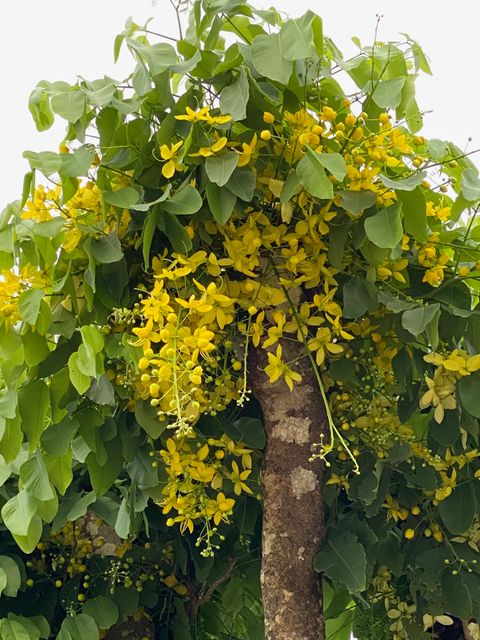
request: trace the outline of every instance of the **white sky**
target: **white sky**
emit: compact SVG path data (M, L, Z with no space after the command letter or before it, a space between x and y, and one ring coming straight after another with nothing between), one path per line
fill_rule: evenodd
M0 0L0 23L3 27L0 42L0 71L3 85L0 113L0 138L3 144L0 186L0 209L8 202L19 197L24 173L28 170L27 162L22 158L22 150L57 150L64 128L58 125L43 134L36 131L27 106L29 93L40 79L74 81L77 74L91 80L107 74L122 80L131 70L128 55L123 56L117 65L113 64L113 38L121 31L128 15L141 24L147 17L155 17L151 29L176 36L177 30L173 11L168 0L26 0ZM377 14L383 15L378 34L378 40L396 40L402 31L419 41L431 62L433 78L424 76L419 79L417 90L418 101L422 109L434 111L426 116L424 133L428 136L448 139L465 149L468 137L473 137L468 150L480 147L479 83L480 41L478 31L480 4L474 0L403 0L396 2L389 0L331 0L325 3L314 0L276 0L275 7L296 16L311 8L323 17L325 31L346 54L355 52L349 37L356 35L365 43L372 43ZM274 3L268 0L250 0L255 6L265 8Z

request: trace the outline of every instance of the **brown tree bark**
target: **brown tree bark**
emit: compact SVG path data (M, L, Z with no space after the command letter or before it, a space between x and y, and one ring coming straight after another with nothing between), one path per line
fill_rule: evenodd
M320 576L314 571L313 562L318 547L325 534L325 525L322 494L324 464L318 460L309 462L313 444L319 442L321 431L327 439L327 423L325 407L313 371L302 344L292 341L282 340L283 360L288 363L301 357L299 363L291 367L302 375L302 382L296 383L292 393L283 380L271 384L263 370L267 363L266 352L260 349L252 350L249 359L249 382L255 396L261 404L267 439L262 474L264 513L263 519L262 566L261 576L266 640L324 640L325 634Z

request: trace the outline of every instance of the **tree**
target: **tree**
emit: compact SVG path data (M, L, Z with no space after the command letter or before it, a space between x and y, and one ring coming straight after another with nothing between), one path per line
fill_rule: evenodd
M239 0L196 0L175 48L165 37L129 20L115 42L115 56L126 45L136 63L127 81L41 82L32 93L29 106L39 131L50 128L56 116L68 122L59 152L24 152L30 164L21 200L6 207L0 219L0 371L1 535L0 546L1 638L95 639L101 637L304 639L360 637L426 638L457 616L477 636L480 603L478 549L480 375L479 228L480 178L470 159L450 142L421 136L422 116L415 100L414 78L430 69L420 46L410 39L363 48L349 61L322 32L321 18L313 13L284 21L275 10L260 11Z

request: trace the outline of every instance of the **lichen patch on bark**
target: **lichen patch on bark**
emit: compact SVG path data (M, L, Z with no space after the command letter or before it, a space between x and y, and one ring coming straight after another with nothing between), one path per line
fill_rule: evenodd
M283 421L274 425L272 431L272 438L278 438L286 442L293 443L301 445L309 442L311 422L309 418L298 418L291 416L288 421Z
M305 494L315 491L317 487L317 478L314 472L310 469L306 469L301 466L297 466L290 474L290 484L292 492L296 499L300 499Z

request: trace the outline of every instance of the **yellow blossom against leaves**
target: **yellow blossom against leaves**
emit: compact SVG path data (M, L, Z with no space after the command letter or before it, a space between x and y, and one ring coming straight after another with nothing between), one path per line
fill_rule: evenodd
M159 451L159 456L163 460L168 479L162 491L164 498L159 501L163 514L170 515L166 523L170 526L178 525L182 533L186 531L193 532L196 525L212 520L216 527L222 522L228 522L236 501L225 493L228 482L237 496L243 492L251 494L253 490L245 483L251 473L251 457L252 451L239 442L234 442L224 433L220 439L210 438L201 447L195 438L167 438L166 448ZM211 542L207 535L207 549L211 548ZM228 470L226 455L230 463L232 471ZM237 457L242 463L242 469L236 461ZM204 535L199 531L199 540Z
M456 486L457 471L453 468L449 477L446 472L440 470L440 474L442 481L442 487L437 489L436 490L434 495L437 502L439 502L445 499L450 496L453 490Z
M160 150L161 157L165 162L162 167L162 173L164 177L168 179L172 178L176 171L183 171L184 165L178 160L178 156L180 148L183 144L183 140L169 146L165 144L161 145Z
M455 392L456 381L462 377L468 376L480 370L480 356L478 354L471 356L466 352L460 349L456 349L446 356L436 353L431 353L424 356L425 361L432 364L436 367L433 379L427 375L425 379L428 389L423 395L420 400L420 408L426 408L431 405L435 408L434 417L437 423L443 422L445 410L454 409L457 407Z
M188 154L192 157L200 157L207 158L216 154L224 149L227 144L228 140L226 137L220 137L219 139L212 143L212 145L208 147L200 147L198 152Z
M437 423L441 423L444 420L445 410L451 410L456 408L455 388L456 378L453 374L445 372L440 368L436 369L433 379L426 375L425 381L427 385L428 389L422 396L419 403L420 408L424 409L430 406L434 406L434 418Z
M267 354L268 360L268 364L265 368L265 372L269 378L269 382L273 383L283 377L291 392L293 389L293 383L302 381L302 376L290 368L286 363L282 361L282 346L278 345L275 354L268 352Z
M426 205L426 212L427 216L431 217L435 217L442 222L445 222L449 220L451 213L451 207L437 206L431 201L428 201Z
M248 165L253 158L253 154L254 154L257 143L258 138L256 132L251 139L250 143L242 143L242 150L240 153L237 166L242 167Z
M209 107L204 107L197 111L194 110L187 106L186 109L186 114L178 115L175 116L175 119L179 120L183 120L193 122L206 122L211 125L219 124L217 125L225 124L231 121L231 115L211 116Z
M480 369L480 354L478 354L471 356L466 352L460 349L456 349L447 356L443 356L437 353L432 353L424 356L424 360L437 366L441 366L448 371L451 371L462 377L470 375Z
M403 521L407 519L409 515L409 511L405 507L401 507L398 502L398 501L388 494L385 499L385 503L383 505L387 510L387 519L393 519L396 523L400 520Z

